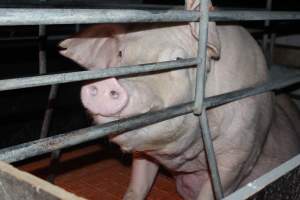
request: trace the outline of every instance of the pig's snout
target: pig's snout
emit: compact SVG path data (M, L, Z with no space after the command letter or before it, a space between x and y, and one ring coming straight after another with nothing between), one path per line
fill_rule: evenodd
M88 84L83 86L81 90L81 99L84 107L94 114L108 117L117 115L119 113L127 106L129 98L127 92L118 81L114 78L110 78L108 79Z

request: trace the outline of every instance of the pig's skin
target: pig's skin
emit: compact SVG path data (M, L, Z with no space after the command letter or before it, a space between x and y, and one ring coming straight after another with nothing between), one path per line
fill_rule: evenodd
M300 123L293 124L283 106L279 107L273 100L272 93L265 93L208 110L208 116L222 184L227 194L246 181L252 180L258 176L299 152L299 141L296 127ZM213 199L212 189L205 158L198 119L192 113L120 135L114 136L111 140L119 144L124 151L130 151L140 154L135 156L132 175L130 185L124 199L144 199L150 189L158 169L158 162L174 173L178 191L185 199ZM130 27L119 25L97 25L81 33L78 37L91 37L87 39L69 39L60 44L67 49L60 53L88 68L106 67L156 62L192 57L196 56L197 42L191 30L191 26L186 24L174 26L139 26ZM214 34L219 38L210 38L208 57L213 58L207 81L206 96L211 96L247 87L261 82L267 79L267 70L263 56L257 44L245 30L236 26L219 26ZM119 78L118 83L128 93L129 101L121 111L114 115L101 116L92 109L97 109L97 102L88 101L91 104L84 104L93 114L94 119L98 124L129 116L163 108L192 100L194 95L195 79L195 68L174 71L128 78ZM85 91L92 87L103 87L103 81L87 84L82 90L83 103L87 95ZM286 105L289 100L284 100Z

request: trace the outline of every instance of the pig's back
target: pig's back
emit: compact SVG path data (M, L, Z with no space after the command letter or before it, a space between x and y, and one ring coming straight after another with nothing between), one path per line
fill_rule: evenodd
M221 50L220 59L215 62L208 77L208 83L207 94L208 96L215 95L232 91L251 86L261 82L268 79L267 68L263 54L260 48L257 43L248 32L243 28L239 26L226 26L217 26L221 44Z

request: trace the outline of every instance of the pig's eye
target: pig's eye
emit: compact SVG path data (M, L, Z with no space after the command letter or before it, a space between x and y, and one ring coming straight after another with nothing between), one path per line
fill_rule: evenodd
M182 60L184 58L178 57L176 57L176 60Z
M122 53L123 54L121 50L118 52L118 57L122 57Z

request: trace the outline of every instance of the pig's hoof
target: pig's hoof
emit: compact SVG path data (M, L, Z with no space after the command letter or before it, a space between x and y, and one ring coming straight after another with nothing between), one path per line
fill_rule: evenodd
M128 190L123 198L123 200L141 200L145 199L140 197L131 190L129 190L129 192Z

